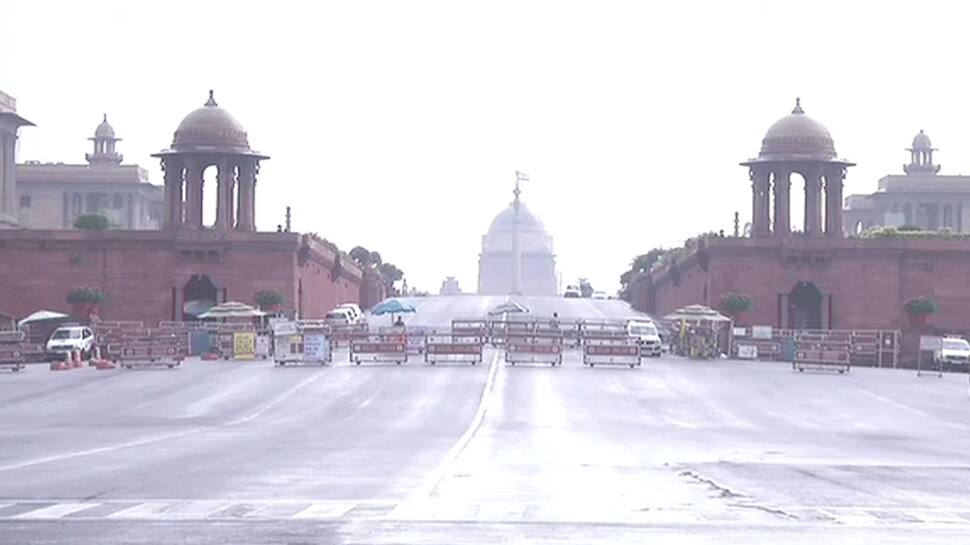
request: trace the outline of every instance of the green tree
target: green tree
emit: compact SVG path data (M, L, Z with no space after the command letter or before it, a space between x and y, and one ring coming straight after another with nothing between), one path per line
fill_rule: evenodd
M373 264L372 257L372 252L361 246L357 246L350 250L349 256L352 261L361 266L367 268Z
M109 221L105 216L97 214L87 214L79 216L75 221L73 226L77 229L86 230L107 230L110 226Z
M578 281L581 296L584 298L590 298L594 290L592 285L588 278L579 278Z

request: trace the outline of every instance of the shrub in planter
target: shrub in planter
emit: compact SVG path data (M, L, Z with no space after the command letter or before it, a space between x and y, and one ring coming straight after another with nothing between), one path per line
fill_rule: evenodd
M278 292L271 290L262 290L255 293L254 300L261 309L268 310L278 310L281 305L283 304L284 300L283 296Z
M99 314L98 309L98 305L105 300L102 292L96 288L84 287L74 287L69 290L67 296L67 301L72 304L74 314L81 319L88 319L90 316Z
M903 306L904 309L909 316L912 324L915 326L920 326L924 324L928 315L936 312L938 308L935 302L931 299L927 297L919 297L908 300Z
M719 308L724 312L729 315L737 321L742 315L742 314L750 309L752 305L752 300L747 294L733 293L725 293L721 298L719 304Z

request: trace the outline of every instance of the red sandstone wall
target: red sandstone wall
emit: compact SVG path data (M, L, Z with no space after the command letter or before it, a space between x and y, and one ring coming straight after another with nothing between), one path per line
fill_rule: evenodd
M656 291L655 316L659 318L672 311L687 305L696 304L709 305L709 297L705 299L705 285L708 284L707 292L710 296L710 288L709 284L711 271L704 272L700 267L695 265L681 271L679 285L669 283Z
M311 248L306 266L299 266L298 236L267 234L219 236L211 233L180 234L126 231L99 233L44 231L0 231L0 310L20 317L41 308L68 312L72 309L65 299L68 289L74 285L100 288L109 298L102 306L102 317L106 319L140 320L150 323L172 318L173 307L181 304L181 290L194 274L207 275L218 288L218 297L252 303L253 294L260 290L275 290L285 296L284 310L292 310L297 304L298 280L302 278L304 303L308 305L306 316L320 316L339 302L357 302L359 295L359 272L355 267L347 270L336 285L330 279L330 270L320 264L327 256ZM180 292L173 303L173 287Z

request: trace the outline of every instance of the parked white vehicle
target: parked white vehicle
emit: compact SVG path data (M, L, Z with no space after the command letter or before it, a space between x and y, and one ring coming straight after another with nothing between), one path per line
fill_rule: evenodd
M581 292L578 286L570 285L565 288L564 294L564 298L581 298Z
M662 341L658 330L656 326L653 322L644 320L630 320L627 324L627 331L629 336L637 338L641 346L641 354L652 357L660 357L662 353Z
M357 319L350 310L346 309L338 308L327 313L324 318L325 322L331 325L336 325L340 326L347 325L351 325L357 323Z
M363 313L358 305L353 303L345 303L338 306L335 310L345 310L349 311L352 316L355 324L363 319Z
M57 328L52 334L45 346L47 352L55 354L64 354L76 351L81 352L82 358L89 358L93 349L95 338L91 328L84 326L67 326Z
M942 339L942 345L940 350L936 352L935 356L936 362L951 366L967 366L970 361L970 342L962 338L955 338L947 337Z

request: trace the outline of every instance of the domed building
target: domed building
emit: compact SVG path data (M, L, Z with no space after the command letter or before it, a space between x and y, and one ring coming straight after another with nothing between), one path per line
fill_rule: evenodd
M548 235L541 220L531 212L524 203L518 202L518 228L521 265L518 293L524 295L554 296L558 294L555 259L552 236ZM493 218L487 233L482 238L482 249L479 260L479 270L478 293L485 295L501 295L514 293L513 278L515 273L513 258L513 235L515 227L516 203L514 202Z
M270 157L251 150L246 130L229 112L219 106L210 90L208 99L204 105L185 116L175 131L171 148L152 155L161 158L165 176L166 228L197 230L209 227L219 230L255 231L255 188L259 162ZM213 166L217 168L217 186L207 190L217 192L215 221L212 226L203 225L204 170Z
M756 358L792 360L797 352L790 341L801 338L807 344L823 338L837 341L854 365L894 366L904 360L915 361L920 335L963 334L970 329L970 293L966 288L966 272L970 267L970 241L962 238L925 236L866 238L856 236L858 230L872 225L909 223L926 229L970 227L970 178L937 175L932 142L922 130L913 139L905 175L884 177L873 195L849 196L845 211L842 206L842 184L850 162L839 158L833 137L825 126L807 115L798 100L793 111L770 126L763 139L757 157L742 163L748 171L752 193L752 227L750 235L703 237L682 249L661 268L636 277L630 290L635 308L661 317L690 303L718 307L729 294L743 294L752 301L749 309L737 316L732 333L732 356L741 355L737 348L756 349ZM790 229L789 192L805 190L805 222L802 228ZM924 325L904 310L907 301L926 297L939 307ZM804 180L804 187L793 187L792 176L797 172Z
M256 292L271 291L281 296L283 312L305 318L321 318L339 303L357 303L368 308L385 296L386 287L380 275L349 262L334 245L312 235L282 230L256 231L256 177L260 161L269 157L252 150L244 125L216 102L211 91L207 101L179 121L169 147L158 153L164 172L164 188L152 186L158 198L160 226L142 230L121 221L118 228L105 231L71 230L60 225L43 230L30 228L0 231L0 308L19 317L41 308L71 312L64 298L70 286L96 287L107 297L101 306L101 317L107 320L137 320L151 326L162 320L192 320L212 304L230 301L254 302ZM129 201L113 194L125 187L117 176L130 170L116 149L117 134L106 118L95 129L93 153L88 154L89 165L77 165L79 172L113 191L108 208ZM99 212L102 200L69 197L55 202L57 210ZM203 222L203 192L217 194L214 223ZM206 169L216 170L215 180L202 176ZM40 209L41 200L30 203Z
M851 195L846 200L844 214L846 229L850 234L857 234L875 226L915 226L925 230L938 230L944 228L960 232L970 232L970 176L958 175L939 175L940 165L934 163L934 154L937 150L926 133L922 129L913 138L911 147L906 149L910 156L910 162L902 166L904 174L887 175L879 179L876 193Z
M784 236L791 232L790 217L791 174L798 173L804 180L805 208L803 233L814 236L823 235L834 237L842 237L842 190L846 167L854 164L838 159L832 137L824 125L806 115L800 104L800 99L796 99L796 105L790 114L775 122L766 132L758 157L740 164L749 168L753 194L752 233L755 237ZM823 220L823 191L824 195L824 225Z

